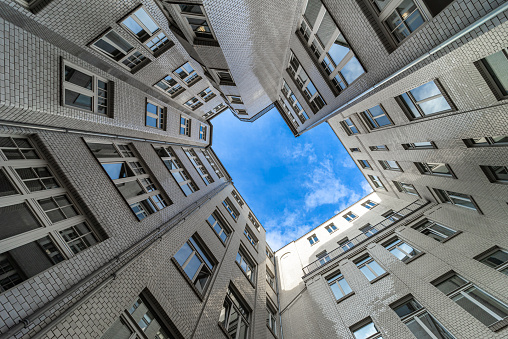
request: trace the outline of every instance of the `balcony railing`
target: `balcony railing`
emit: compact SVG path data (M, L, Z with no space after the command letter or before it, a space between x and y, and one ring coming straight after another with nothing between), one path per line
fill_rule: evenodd
M417 200L400 210L393 213L392 216L373 226L367 230L363 230L363 233L353 238L327 254L323 257L311 263L303 268L304 276L309 274L340 257L350 250L355 248L360 244L368 240L372 236L377 234L392 226L402 220L422 207L428 204L429 202Z

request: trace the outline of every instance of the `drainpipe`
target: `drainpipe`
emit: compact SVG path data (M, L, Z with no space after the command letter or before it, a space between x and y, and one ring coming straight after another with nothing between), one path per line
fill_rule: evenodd
M302 130L299 134L301 134L315 127L325 121L340 113L345 108L359 99L360 99L377 88L383 85L397 76L431 56L480 26L508 9L508 2L502 5L501 5L473 23L440 44L410 63L376 84L359 95L339 107Z

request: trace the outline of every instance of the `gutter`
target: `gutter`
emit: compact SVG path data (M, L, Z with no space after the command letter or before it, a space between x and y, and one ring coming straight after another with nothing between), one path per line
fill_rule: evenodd
M462 37L480 26L508 9L508 2L502 5L501 5L473 23L440 44L410 63L376 84L362 93L313 123L298 133L301 134L315 127L325 121L342 112L345 108L374 90L383 85L397 76L430 57Z

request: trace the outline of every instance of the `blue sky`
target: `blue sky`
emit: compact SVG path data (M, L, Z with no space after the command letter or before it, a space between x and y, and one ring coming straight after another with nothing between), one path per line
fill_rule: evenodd
M286 244L298 238L372 191L365 179L327 123L323 123L296 139L275 108L253 123L241 122L228 110L213 119L213 148L232 177L236 187L267 231L267 240L273 250L277 250Z

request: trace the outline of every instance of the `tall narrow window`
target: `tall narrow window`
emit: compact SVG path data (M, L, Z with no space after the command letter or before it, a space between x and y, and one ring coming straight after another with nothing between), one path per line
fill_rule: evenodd
M161 106L150 101L147 101L146 106L146 125L149 126L164 130L166 129L166 107Z
M302 124L306 122L305 121L309 119L309 117L301 105L285 80L283 80L283 83L282 92L288 101L289 104L292 109ZM295 126L296 129L299 126ZM285 108L285 103L284 106Z
M358 130L350 118L348 118L341 122L342 127L348 135L352 135L359 134L359 132Z
M451 237L456 235L457 231L450 228L429 220L426 220L421 223L417 224L414 228L424 234L440 242L443 242L447 240Z
M415 165L420 172L420 173L429 175L444 176L453 177L453 174L451 170L450 166L444 163L433 163L415 162Z
M171 147L161 147L156 149L158 154L165 165L186 196L188 196L193 193L199 189L187 171L183 166L180 160L174 151Z
M367 256L355 262L356 265L369 281L372 281L377 278L386 274L386 272L374 259L369 256Z
M479 210L472 197L468 195L460 193L449 191L438 189L433 189L441 202L447 203L465 208L478 211L479 213Z
M240 214L229 198L227 198L223 201L223 205L231 216L235 221L237 220Z
M244 234L247 239L252 245L256 250L259 241L258 241L257 237L255 237L251 229L247 226L246 226L244 230Z
M218 161L216 161L212 154L209 150L205 149L203 149L202 152L208 162L212 168L215 172L218 177L218 178L222 178L225 176L218 164Z
M382 168L386 170L401 171L403 170L401 168L397 161L385 160L379 160L379 162Z
M368 175L368 176L372 182L375 188L385 188L378 176L370 175Z
M242 248L240 248L238 252L236 257L236 261L239 266L246 275L249 280L253 283L255 283L255 267L256 269L254 262L248 257L246 253L248 253Z
M266 306L267 310L267 325L271 332L275 334L277 333L276 320L276 314L277 312L275 307L272 303L267 300Z
M311 246L312 245L313 245L319 241L319 240L315 234L312 235L312 236L308 238L308 240Z
M508 97L508 53L507 49L504 49L487 57L481 60L481 65L486 69L488 77L489 82L492 83L498 97L498 99L504 99Z
M488 252L487 254L482 255L478 258L475 258L484 264L499 271L504 274L508 276L508 251L497 247Z
M214 182L213 178L211 176L208 171L199 158L195 150L191 148L187 148L189 149L183 149L189 159L198 173L201 177L206 185L208 185Z
M248 217L249 219L259 232L261 226L260 224L254 215L250 212L249 211Z
M440 291L447 295L460 306L474 317L485 325L490 326L508 317L508 305L501 302L492 296L457 274L454 274L443 279L439 279L433 283Z
M402 182L397 181L393 181L394 185L395 185L399 192L402 192L410 195L419 196L418 192L412 184L410 184Z
M186 86L190 87L199 81L201 78L191 65L189 62L187 62L173 72L177 78L179 78Z
M405 242L397 238L391 240L384 244L385 248L396 257L403 262L407 262L421 253L421 252Z
M112 143L106 144L89 142L88 147L100 163L105 171L129 205L139 220L141 220L173 203L167 198L155 183L154 179L145 170L139 159L135 156L130 145Z
M210 253L208 249L202 244L197 236L193 235L178 251L173 258L174 262L176 262L186 275L199 292L203 294L212 275L215 265L217 262Z
M191 135L191 119L183 116L182 114L180 117L180 135L184 135L190 137Z
M276 289L275 278L274 274L267 268L266 271L266 280L268 284L271 288L275 290Z
M396 303L391 307L394 311L404 323L417 338L448 339L455 339L438 321L417 302L413 297L404 301Z
M453 105L450 100L445 97L444 91L438 81L434 80L422 85L403 94L399 97L410 117L412 119L422 118L429 115L448 112L454 110Z
M184 29L196 44L200 40L216 40L210 24L207 17L205 13L204 7L200 5L186 4L177 4L179 10L181 14L182 19L185 24Z
M228 289L219 318L219 322L220 324L232 339L244 339L248 338L250 316L251 312L250 310L239 293L238 293L230 286Z
M199 139L205 141L207 140L207 126L205 125L200 124L199 135Z
M331 290L334 295L336 300L340 300L345 297L351 295L353 292L349 285L343 276L340 272L337 272L326 278Z
M207 222L209 224L219 237L223 243L227 243L226 242L231 233L230 228L226 226L226 222L220 216L219 211L218 213L217 211L213 213L208 217Z
M368 318L356 325L351 327L350 329L353 334L355 339L382 339L381 334L374 324L370 318Z
M367 123L371 129L375 129L386 126L393 125L392 121L391 121L386 113L380 105L377 105L361 113Z
M243 200L235 189L231 193L235 200L242 208L244 204L245 204ZM258 227L260 226L256 225L255 224L256 228L260 228ZM250 216L249 214L249 219L251 219Z

